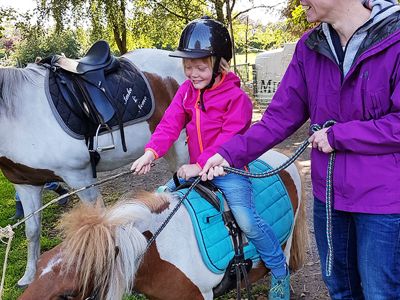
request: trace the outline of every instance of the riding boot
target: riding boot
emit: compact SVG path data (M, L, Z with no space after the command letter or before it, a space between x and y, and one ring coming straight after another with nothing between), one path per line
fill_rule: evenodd
M68 193L69 191L66 189L60 184L59 184L56 189L54 189L55 192L60 196L61 196ZM58 204L61 206L65 206L69 201L70 196L69 198L69 196L62 199L58 200Z
M271 272L270 279L271 281L269 294L268 299L271 300L290 300L290 275L288 267L287 269L287 273L284 277L276 278Z
M16 205L16 212L14 216L10 217L10 220L16 220L20 219L24 217L24 213L23 208L21 201L15 201Z

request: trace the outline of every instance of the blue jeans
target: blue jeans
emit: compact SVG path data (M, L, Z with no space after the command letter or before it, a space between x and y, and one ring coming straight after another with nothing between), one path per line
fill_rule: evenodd
M391 214L383 215L345 212L332 209L333 268L331 276L327 277L325 273L328 248L326 233L326 220L325 203L315 198L314 205L314 231L321 262L322 276L332 299L346 299L391 300L400 299L400 214Z
M50 183L45 183L44 188L45 189L53 191L57 190L57 189L60 185L60 183L56 182L48 182ZM19 197L18 193L15 193L15 199L16 201L20 201L20 197Z
M216 177L211 182L218 187L225 194L229 206L239 226L248 239L256 248L262 260L275 276L279 278L286 276L286 260L278 240L270 226L263 221L256 211L253 199L252 186L249 178L235 174L227 174L226 176ZM165 185L170 188L175 185L170 181Z

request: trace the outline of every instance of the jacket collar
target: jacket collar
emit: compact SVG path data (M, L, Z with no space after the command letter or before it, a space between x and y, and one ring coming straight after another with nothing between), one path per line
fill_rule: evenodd
M375 25L368 29L368 33L366 37L360 47L354 59L354 61L362 54L373 47L377 45L384 40L389 36L395 32L400 30L400 12L396 12ZM310 33L305 42L308 48L321 54L327 57L336 63L336 59L330 48L326 37L323 30L322 24L320 24ZM390 43L383 48L385 48L395 42L398 42L398 39L394 39L392 43Z

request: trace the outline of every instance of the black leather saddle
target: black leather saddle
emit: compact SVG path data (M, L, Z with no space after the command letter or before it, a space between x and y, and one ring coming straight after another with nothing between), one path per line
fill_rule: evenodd
M58 55L54 55L41 60L39 63L53 71L56 76L56 82L66 102L72 111L84 118L88 119L93 123L102 126L106 126L106 123L113 117L117 110L115 106L114 100L110 94L105 78L106 74L116 71L119 67L119 60L111 55L109 46L107 42L101 40L94 44L83 58L77 60Z

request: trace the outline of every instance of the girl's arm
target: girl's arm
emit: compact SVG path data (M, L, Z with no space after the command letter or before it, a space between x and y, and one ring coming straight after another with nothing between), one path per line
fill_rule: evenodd
M145 149L153 152L156 159L166 154L171 146L178 138L181 132L185 125L186 121L186 116L185 111L183 106L183 102L185 97L187 88L187 84L184 83L178 90L170 105L165 112L163 117L151 137L150 141L146 144Z

